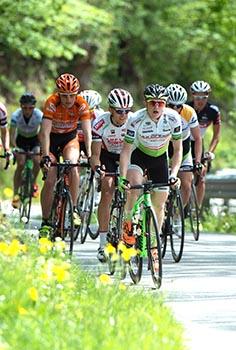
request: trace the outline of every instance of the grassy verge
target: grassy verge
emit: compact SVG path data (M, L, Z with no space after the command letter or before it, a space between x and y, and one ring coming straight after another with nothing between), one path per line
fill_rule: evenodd
M174 350L185 349L183 342L183 329L176 321L168 307L164 303L158 292L150 293L130 289L119 281L113 282L108 275L103 274L96 278L83 271L64 254L63 242L58 241L53 244L46 239L41 239L39 243L31 241L23 235L22 231L12 227L1 219L0 228L1 239L0 244L0 321L1 325L0 338L0 350L36 350L101 349L105 350L128 349L154 349ZM18 237L23 237L24 244L20 243Z
M203 217L201 221L202 225L202 230L205 232L212 232L227 233L236 234L236 215L235 213L231 213L227 210L225 210L221 212L217 215L213 214L210 209L209 211L204 211Z

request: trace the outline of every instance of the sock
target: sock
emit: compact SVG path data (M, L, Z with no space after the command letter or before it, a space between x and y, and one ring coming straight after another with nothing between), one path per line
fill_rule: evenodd
M107 231L99 231L100 243L100 247L104 247L106 245L107 241Z

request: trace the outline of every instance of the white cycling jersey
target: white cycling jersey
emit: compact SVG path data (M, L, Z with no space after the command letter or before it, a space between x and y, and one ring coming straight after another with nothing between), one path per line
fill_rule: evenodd
M127 119L126 123L121 126L117 126L112 123L111 117L111 113L110 112L106 112L98 118L95 122L92 129L92 137L93 141L98 142L102 142L102 148L106 149L109 152L117 154L120 154L123 144L124 138L126 133L129 116Z
M23 115L22 109L20 108L14 112L12 113L10 125L13 127L17 128L17 134L27 138L33 137L37 135L38 134L43 115L42 111L36 108L34 108L32 115L29 119L27 123L26 119L27 120Z
M184 104L180 112L182 127L182 137L183 141L190 137L191 133L191 129L196 127L199 126L197 115L195 111L191 106Z
M125 141L132 144L146 154L153 157L157 157L163 154L167 151L170 139L175 140L181 139L182 135L181 117L177 112L169 108L165 108L163 113L157 122L152 120L147 112L146 107L134 113L132 117L127 126L127 131L125 137Z
M7 124L7 112L6 108L3 103L0 102L0 128L6 128Z

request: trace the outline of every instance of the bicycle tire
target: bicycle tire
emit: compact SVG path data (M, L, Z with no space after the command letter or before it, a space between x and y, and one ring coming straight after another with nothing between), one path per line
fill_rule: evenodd
M31 169L26 168L24 171L23 177L22 184L20 188L20 202L21 200L20 209L20 220L21 222L23 218L27 219L24 222L25 224L29 222L31 209L32 199L33 184L32 175Z
M129 262L129 274L134 284L138 284L140 281L142 276L143 264L143 258L140 254L141 251L140 246L142 244L141 239L143 239L146 237L142 236L137 236L136 243L134 247L136 249L137 253L137 255L131 258Z
M118 205L114 202L113 202L110 213L109 223L107 239L108 243L110 243L116 250L116 254L118 253L117 250L118 246L121 236L122 227L123 211L124 210L123 206L119 205ZM110 274L112 275L115 273L117 261L114 258L114 254L109 254L108 257L108 266Z
M147 208L146 211L146 236L147 248L148 262L148 266L151 272L152 278L155 286L158 290L161 286L162 280L162 262L161 243L159 234L158 229L158 225L156 215L153 209L151 208ZM156 249L156 257L155 261L158 260L158 269L155 270L153 254L154 253L153 249Z
M62 239L69 244L69 252L72 256L73 251L74 241L74 230L73 209L73 205L72 198L70 192L66 192L64 195L62 204L61 217L61 225Z
M61 215L63 203L63 198L61 195L57 194L54 195L54 197L51 212L51 217L50 215L51 220L52 230L51 237L50 237L53 242L56 238L57 237L64 238L62 237L61 226Z
M93 210L94 198L95 186L94 181L89 181L88 186L85 186L83 190L79 196L77 202L77 208L80 216L81 222L75 234L75 241L79 235L80 237L80 243L82 244L85 242L87 235L90 232L89 227ZM95 236L90 231L91 239Z
M179 262L181 259L183 253L184 243L185 232L184 221L184 216L183 205L181 195L179 190L174 190L171 197L171 204L170 202L168 217L169 215L169 227L171 250L172 255L175 262Z
M166 253L167 245L168 228L168 220L166 216L164 223L163 224L161 236L160 239L161 237L161 244L162 258L164 258Z
M191 193L189 203L189 217L191 228L192 233L195 240L198 241L200 233L200 212L197 201L196 190L194 184L192 184Z

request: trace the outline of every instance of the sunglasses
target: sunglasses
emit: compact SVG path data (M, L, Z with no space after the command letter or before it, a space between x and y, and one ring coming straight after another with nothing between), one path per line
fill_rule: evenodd
M154 106L158 105L160 107L164 107L166 105L166 101L162 100L147 100L147 104L148 102L151 106L155 107Z
M169 103L168 106L169 107L174 109L178 109L183 107L183 105L181 104L177 105Z
M131 110L129 109L115 109L115 112L120 115L129 113Z
M60 93L59 91L59 95L63 97L68 97L66 96L70 97L75 96L78 94L76 93Z
M36 107L34 106L28 106L22 105L21 108L25 110L32 110Z
M208 99L208 95L204 95L202 96L198 95L194 96L193 94L193 98L196 100L204 100Z

